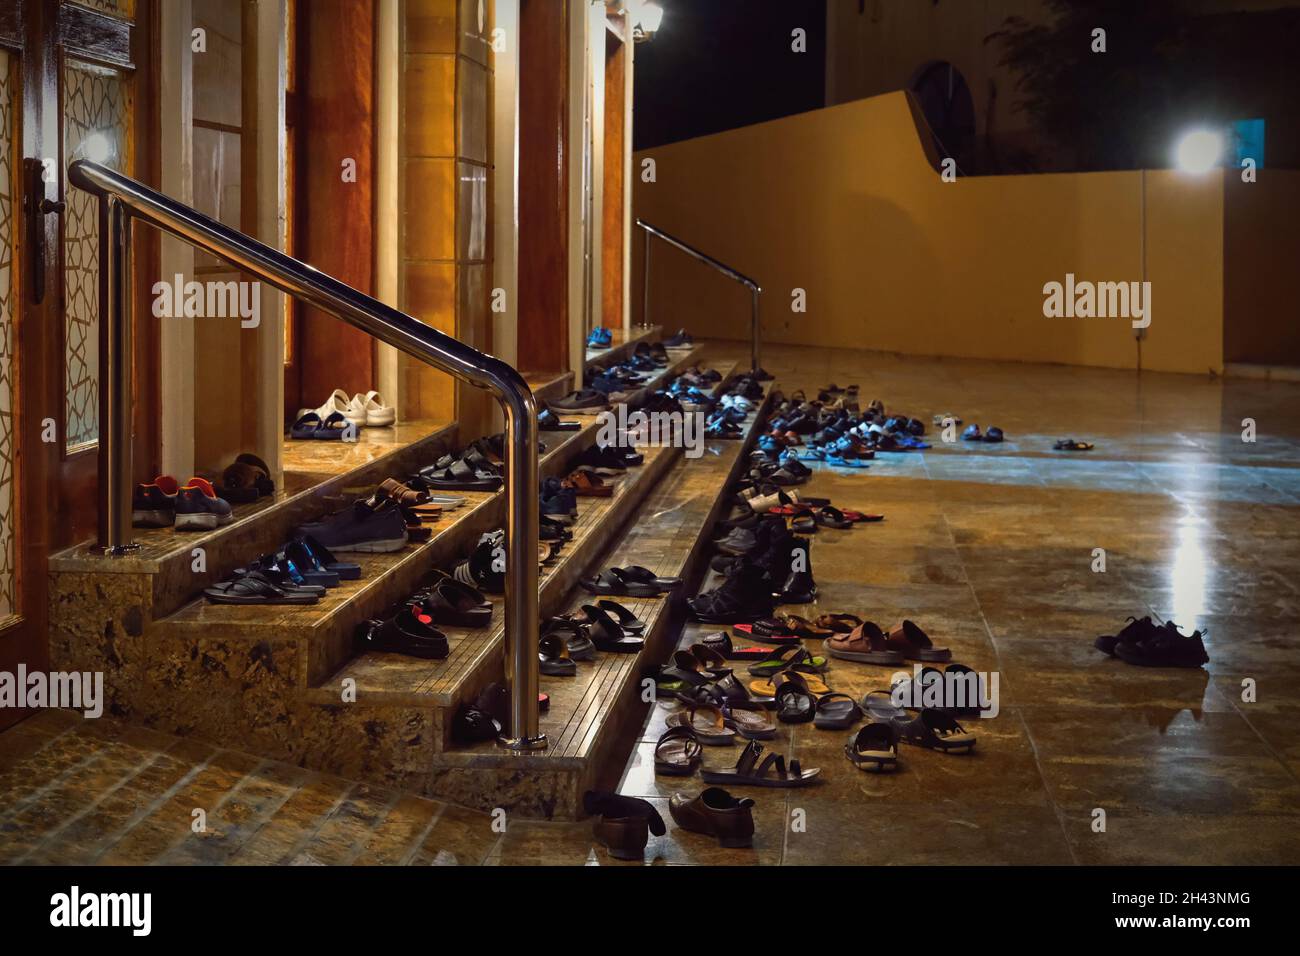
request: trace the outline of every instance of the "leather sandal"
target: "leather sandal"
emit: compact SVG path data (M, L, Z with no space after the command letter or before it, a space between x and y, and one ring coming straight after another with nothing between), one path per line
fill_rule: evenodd
M734 786L754 786L774 788L789 788L806 786L821 773L818 768L803 770L797 757L787 762L783 755L772 753L762 756L764 747L756 741L751 741L744 749L734 769L729 771L701 770L701 778L705 783Z
M847 634L838 634L826 639L823 646L831 657L851 661L882 665L897 665L905 662L901 652L888 647L886 636L874 622L866 621Z
M668 776L692 776L700 764L702 752L701 742L696 733L690 726L672 726L661 736L656 744L654 755L656 774Z
M898 652L906 659L934 663L951 661L952 651L946 648L937 648L921 628L909 620L904 620L901 624L891 629L887 635L887 647Z

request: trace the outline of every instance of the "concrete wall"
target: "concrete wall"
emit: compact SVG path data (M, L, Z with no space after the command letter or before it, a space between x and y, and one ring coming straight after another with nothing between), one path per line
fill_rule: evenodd
M1136 281L1142 278L1141 173L1133 172L968 178L945 184L927 160L905 93L893 93L658 148L636 156L634 213L753 277L763 285L765 339L927 354L1136 368L1140 352L1129 321L1117 318L1045 318L1043 285L1073 272L1081 281ZM1223 367L1223 179L1159 171L1146 175L1147 278L1152 282L1153 320L1140 349L1142 368L1196 373ZM669 326L687 325L697 334L747 338L749 322L745 290L664 246L654 249L651 319ZM633 251L635 311L641 310L641 237ZM793 288L807 291L807 313L791 312ZM641 160L655 159L656 182L644 183Z

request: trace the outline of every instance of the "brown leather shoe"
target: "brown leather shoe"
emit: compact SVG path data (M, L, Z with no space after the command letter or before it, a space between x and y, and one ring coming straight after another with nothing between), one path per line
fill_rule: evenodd
M650 832L660 837L666 833L666 825L654 806L642 799L600 791L588 791L584 796L584 809L589 814L598 814L593 829L595 838L608 848L612 857L627 860L638 860L643 858Z
M751 846L754 829L752 814L753 800L747 798L738 800L719 787L710 787L693 798L681 793L672 795L669 805L670 814L679 827L684 829L717 837L721 846L739 848Z

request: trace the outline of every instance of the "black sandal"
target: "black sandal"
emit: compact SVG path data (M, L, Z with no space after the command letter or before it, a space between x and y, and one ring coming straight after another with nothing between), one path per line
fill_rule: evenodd
M734 769L729 771L701 770L701 779L708 784L731 786L754 786L774 788L790 788L806 786L821 773L819 769L803 770L797 757L787 762L782 754L769 753L759 762L764 747L756 741L751 741L744 749Z
M883 723L869 723L854 734L845 745L845 753L850 762L860 770L878 772L897 769L898 762L897 741L897 734L891 725Z
M260 572L253 571L205 589L203 593L210 602L220 604L245 605L306 605L318 603L319 594L280 587Z
M702 752L701 742L693 729L689 726L676 726L670 728L661 736L656 744L654 758L655 773L667 776L692 776L700 764Z
M838 692L832 692L823 696L817 701L814 725L821 729L841 730L851 728L862 716L862 709L849 695Z
M950 713L927 707L915 717L895 717L891 723L898 733L900 739L911 744L948 753L971 753L976 745L976 737L965 730Z
M426 623L410 606L405 606L393 617L384 621L373 620L361 622L354 637L359 652L372 651L401 654L422 659L443 659L449 654L448 638L430 623Z

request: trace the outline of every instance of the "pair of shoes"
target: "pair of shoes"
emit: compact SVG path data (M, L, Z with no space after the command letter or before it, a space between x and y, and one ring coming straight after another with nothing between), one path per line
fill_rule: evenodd
M316 409L301 408L297 414L298 420L314 413L321 421L326 421L335 415L339 415L349 423L357 427L384 427L393 425L396 420L395 408L384 404L382 397L379 392L372 390L362 393L357 393L350 397L341 389L335 389L326 401Z
M172 476L158 476L153 482L138 485L133 493L132 510L133 525L137 527L163 527L174 526L177 531L208 531L234 521L230 502L217 496L211 482L195 475L182 487Z
M1129 623L1117 635L1097 637L1095 646L1105 653L1137 666L1194 668L1204 665L1209 659L1204 647L1202 632L1198 630L1189 636L1182 634L1177 625L1171 620L1157 626L1148 615L1140 619L1128 618Z
M990 427L986 433L981 433L980 427L977 423L973 423L963 431L962 439L966 441L982 441L988 443L999 443L1004 441L1004 435L1002 430L995 426Z

